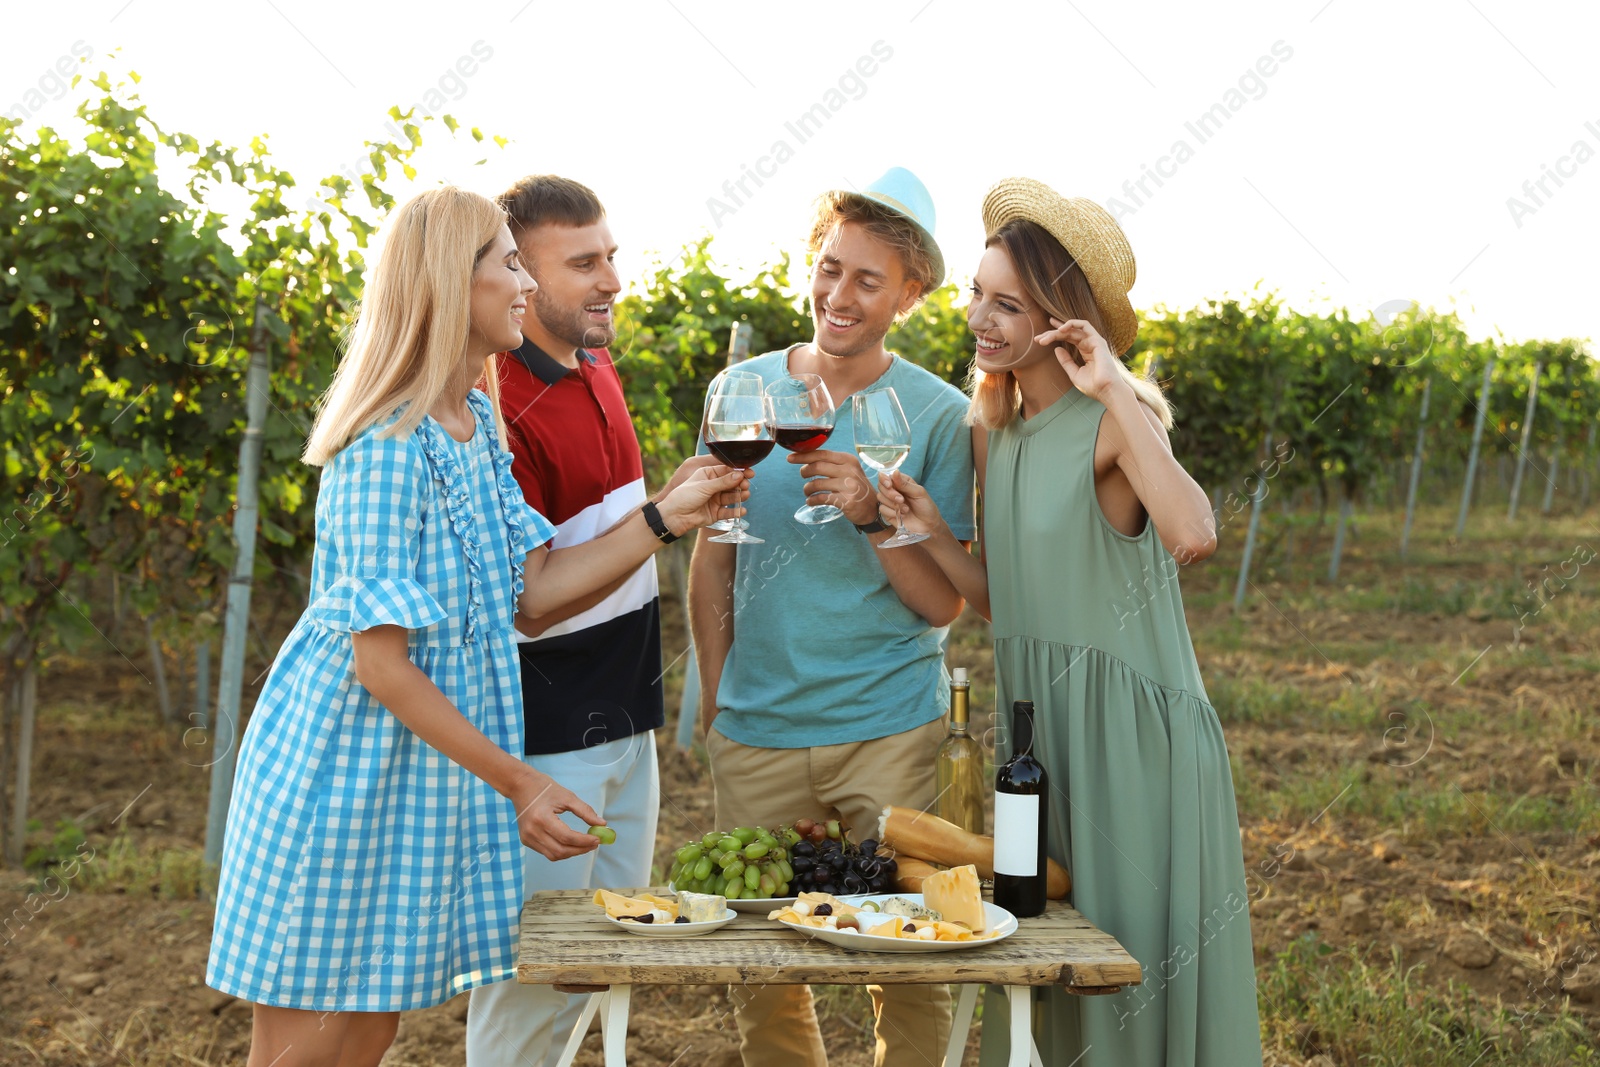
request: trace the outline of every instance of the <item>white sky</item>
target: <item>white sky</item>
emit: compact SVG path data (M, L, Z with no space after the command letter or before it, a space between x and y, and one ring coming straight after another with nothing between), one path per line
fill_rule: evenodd
M10 111L75 44L96 54L85 70L138 71L141 96L163 128L239 146L266 132L276 160L308 185L359 158L390 105L416 103L445 76L449 113L512 141L505 151L464 144L426 155L419 183L450 180L492 195L523 172L555 171L591 184L606 203L627 274L642 273L647 250L671 250L713 228L721 262L754 265L797 243L810 199L825 188L863 186L892 164L910 167L930 186L939 214L937 236L958 280L970 276L981 249L980 197L995 179L1021 174L1105 203L1171 149L1182 138L1194 153L1123 221L1140 264L1135 306L1184 306L1261 283L1307 309L1327 300L1361 312L1397 298L1459 309L1475 335L1600 338L1600 64L1600 4L1484 0L1122 4L1106 0L1019 4L938 0L790 5L686 1L595 4L459 0L446 6L266 0L225 4L92 0L10 9L0 49L0 111ZM783 126L815 104L876 44L893 52L804 145ZM1184 126L1218 103L1277 41L1292 51L1204 144ZM718 227L706 201L782 139L794 154ZM1582 141L1591 157L1534 203L1522 190ZM33 120L67 128L83 87L54 100L35 94ZM493 55L452 86L446 73L477 45ZM1515 221L1506 201L1515 195L1535 210Z

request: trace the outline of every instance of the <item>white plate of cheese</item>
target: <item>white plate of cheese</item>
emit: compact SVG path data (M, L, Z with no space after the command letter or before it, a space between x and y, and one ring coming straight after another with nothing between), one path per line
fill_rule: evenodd
M897 893L839 897L843 902L864 909L855 915L862 931L841 930L788 923L783 924L793 929L815 936L828 943L852 950L884 952L941 952L975 948L995 943L1012 935L1018 928L1017 918L1007 910L989 902L984 902L985 930L974 934L972 939L960 941L934 940L870 933L876 926L897 921L915 926L920 920L871 911L864 906L868 900L881 906L896 897L925 907L923 894Z

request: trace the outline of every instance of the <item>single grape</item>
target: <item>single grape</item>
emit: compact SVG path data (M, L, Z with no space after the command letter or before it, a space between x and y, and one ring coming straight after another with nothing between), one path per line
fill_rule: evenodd
M679 849L676 854L676 858L679 864L686 866L697 862L704 853L704 847L698 843L690 843Z
M616 839L616 833L614 829L608 826L590 826L587 831L588 834L597 838L602 845L609 845L615 843Z

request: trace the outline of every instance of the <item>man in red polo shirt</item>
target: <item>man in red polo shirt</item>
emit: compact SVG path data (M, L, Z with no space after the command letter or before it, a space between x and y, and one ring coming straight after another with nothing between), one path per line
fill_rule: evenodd
M516 477L529 504L558 527L551 548L581 545L637 511L646 499L640 450L608 346L615 338L612 309L621 286L613 261L616 249L600 200L585 186L559 176L525 177L500 197L524 263L538 282L520 349L495 357ZM615 844L557 864L525 848L525 891L648 885L657 823L659 784L653 731L664 722L657 576L653 560L611 585L550 615L532 619L518 615L527 762L556 778L596 809L617 833ZM468 1067L529 1067L554 1062L580 1010L574 997L511 980L473 990L468 1021ZM659 497L712 457L696 457L680 467Z

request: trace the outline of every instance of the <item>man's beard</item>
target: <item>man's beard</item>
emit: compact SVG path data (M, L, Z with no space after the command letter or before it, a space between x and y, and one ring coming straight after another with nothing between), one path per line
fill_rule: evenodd
M581 305L561 305L540 293L535 294L531 302L537 319L546 332L574 348L606 348L616 337L614 326L599 326L586 321L588 314Z
M819 350L830 356L841 358L849 358L874 350L882 344L888 333L887 327L881 332L874 334L866 330L860 330L859 336L848 342L830 339L825 332L825 322L818 311L814 316L814 342ZM862 325L866 325L864 319Z

